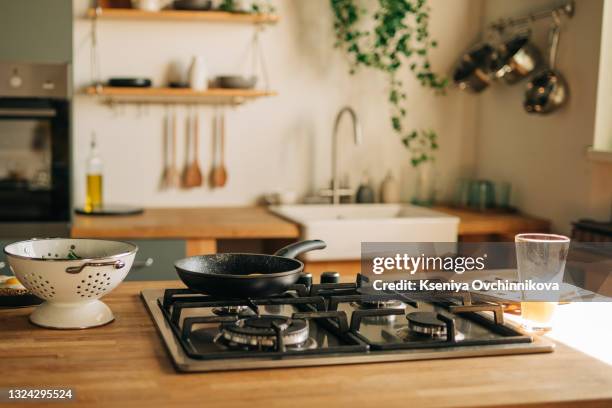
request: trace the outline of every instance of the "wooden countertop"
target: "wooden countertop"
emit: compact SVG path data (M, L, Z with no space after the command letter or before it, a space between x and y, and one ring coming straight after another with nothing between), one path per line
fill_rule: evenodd
M299 238L299 226L271 213L264 207L251 207L213 207L191 208L153 208L145 210L144 214L131 216L90 216L76 215L72 227L72 237L111 238L227 239L242 238L246 239L287 238ZM522 214L500 214L482 213L443 206L433 208L460 218L459 236L481 236L485 235L512 236L519 232L547 232L550 228L550 221Z
M548 232L550 229L550 221L542 218L527 215L519 213L484 213L466 209L461 209L448 206L437 206L432 208L434 209L460 218L458 233L461 236L478 235L488 235L511 236L521 232Z
M76 215L73 222L71 236L76 237L103 238L175 238L182 239L195 238L199 239L266 238L296 238L299 234L298 226L271 213L263 207L204 207L202 208L156 208L146 209L143 214L131 216L90 216Z
M560 343L555 352L544 354L319 367L191 374L180 374L176 372L139 295L140 289L179 286L178 281L168 282L126 282L104 299L116 314L117 320L104 327L80 331L47 330L33 326L26 320L31 308L0 310L0 356L1 387L73 387L79 407L148 407L211 406L278 407L287 405L333 407L341 406L424 407L498 407L502 406L557 407L612 407L612 367ZM48 407L57 407L57 402L49 402Z

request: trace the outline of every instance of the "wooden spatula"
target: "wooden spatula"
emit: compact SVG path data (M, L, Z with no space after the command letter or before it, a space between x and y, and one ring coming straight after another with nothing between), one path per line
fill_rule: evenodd
M184 176L184 186L187 188L191 188L200 186L203 184L203 180L202 175L199 164L199 116L197 110L191 121L193 124L193 132L192 136L193 142L193 159L186 169Z
M171 135L170 158L170 163L166 169L165 176L165 186L169 188L175 188L180 186L180 175L176 163L176 112L173 112L170 128L171 130ZM170 121L170 118L167 119Z
M224 113L222 112L220 116L218 121L219 133L219 140L218 138L219 146L219 162L215 164L212 173L212 183L214 187L222 187L226 184L227 180L227 173L224 160L225 138L225 126Z
M168 183L169 177L167 176L170 166L170 153L171 145L170 147L171 131L171 122L170 115L166 109L166 113L163 124L164 124L163 135L163 168L160 180L159 188L162 190L166 189L170 187Z

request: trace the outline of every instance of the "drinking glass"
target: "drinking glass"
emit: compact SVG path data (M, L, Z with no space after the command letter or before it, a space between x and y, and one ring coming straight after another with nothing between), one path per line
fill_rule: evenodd
M532 233L515 235L515 242L519 281L531 280L535 283L557 283L561 286L570 242L570 238L561 235ZM536 293L527 292L523 292L521 306L523 327L530 331L539 330L547 330L551 328L551 321L558 303L558 294L552 291Z

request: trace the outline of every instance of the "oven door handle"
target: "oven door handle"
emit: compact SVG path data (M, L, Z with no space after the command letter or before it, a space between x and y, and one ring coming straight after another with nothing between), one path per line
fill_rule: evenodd
M0 108L0 117L54 117L56 116L56 111L53 109L39 109L17 108Z

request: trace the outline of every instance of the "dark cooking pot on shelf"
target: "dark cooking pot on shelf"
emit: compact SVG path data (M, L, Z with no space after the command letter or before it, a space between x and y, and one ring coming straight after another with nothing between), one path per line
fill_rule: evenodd
M273 255L233 253L194 256L175 261L175 268L181 280L192 290L217 297L234 298L252 298L265 297L285 292L292 284L296 283L304 268L304 263L294 258L300 254L312 250L323 249L327 246L322 240L310 240L292 244L279 250Z

